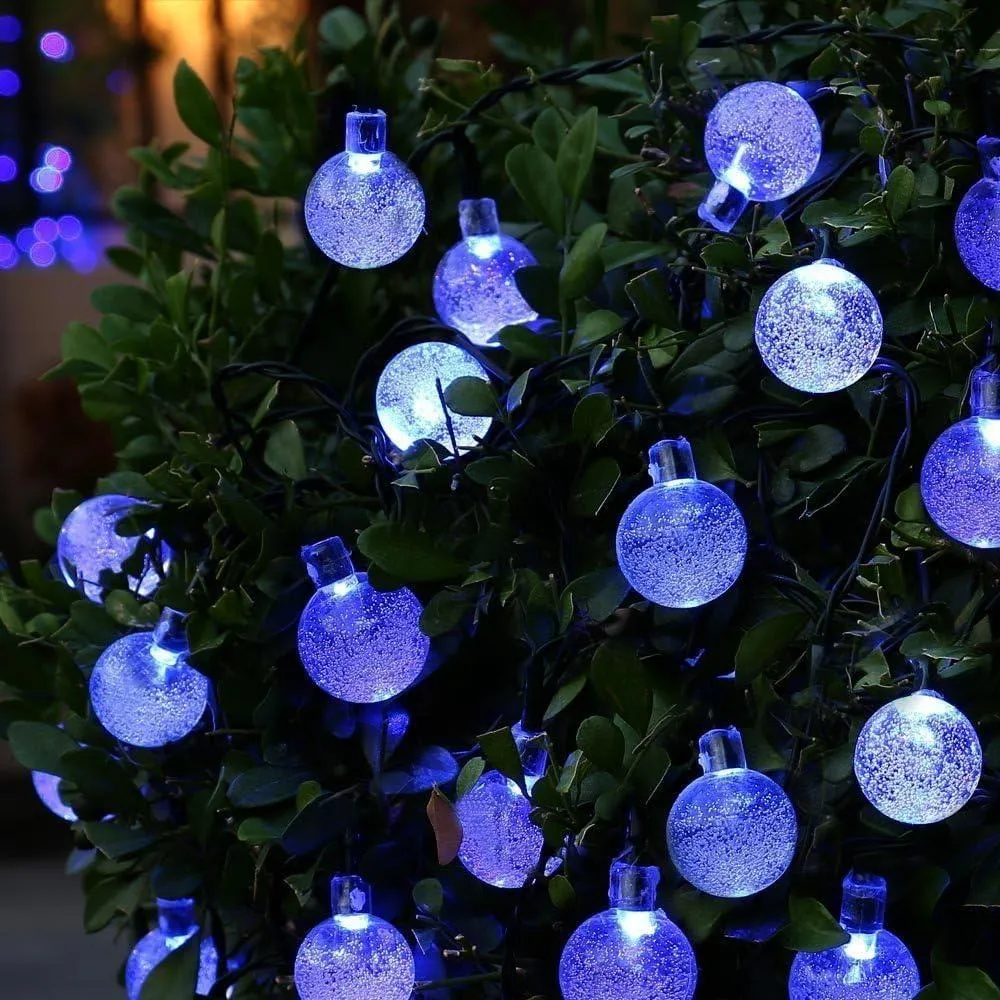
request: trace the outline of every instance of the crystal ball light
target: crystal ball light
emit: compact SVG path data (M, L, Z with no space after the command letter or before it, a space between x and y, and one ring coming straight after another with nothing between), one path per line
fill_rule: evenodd
M854 384L868 372L878 355L882 345L883 320L877 300L866 284L834 260L824 259L795 269L782 276L766 293L759 308L755 323L755 339L763 361L769 370L785 384L805 392L818 393L834 392Z
M123 574L123 564L133 556L141 541L155 539L154 531L147 532L145 537L120 535L117 530L120 523L135 512L154 509L151 504L118 494L106 494L85 500L70 513L61 526L56 543L57 562L61 573L68 584L78 589L91 601L102 603L106 592L104 574ZM172 553L166 543L149 541L148 554L141 577L127 577L128 588L139 596L147 597L153 594L161 582L160 570L168 568Z
M670 855L680 875L699 890L719 897L738 898L757 894L778 880L792 863L797 841L797 820L793 806L782 788L764 774L747 768L740 735L735 729L712 731L701 739L703 775L682 790L670 811L667 823L667 842Z
M301 1000L409 1000L415 983L415 970L413 954L405 938L393 925L369 912L369 892L364 883L355 877L339 876L333 880L334 915L311 930L298 950L294 967L295 985Z
M430 341L410 346L394 356L384 368L376 386L376 411L379 422L391 442L403 452L420 440L431 440L451 451L452 446L445 410L438 389L439 381L442 392L459 377L473 377L490 381L485 368L471 355L459 347L444 342ZM449 409L450 420L456 443L460 451L474 448L490 429L492 418L488 416L462 416Z
M680 929L654 904L658 870L616 862L612 869L611 908L592 916L575 930L566 945L559 964L559 982L564 1000L692 1000L697 982L697 967L692 947Z
M972 416L949 427L932 443L923 463L920 480L921 495L928 514L941 530L959 542L977 549L1000 549L1000 374L981 367L972 372L971 389Z
M531 804L516 783L496 771L489 771L455 804L456 812L463 831L463 837L458 856L465 868L480 881L499 888L509 889L522 887L539 862L544 843L543 832L531 820Z
M99 722L113 736L129 745L147 748L159 748L184 738L198 726L208 706L210 691L210 681L187 662L187 648L182 615L166 608L154 632L128 634L108 646L98 659L90 679L90 699Z
M312 682L332 696L356 704L382 702L399 694L415 682L425 666L431 641L420 631L421 603L408 588L378 592L368 583L367 574L356 572L341 539L331 538L301 550L310 575L318 589L304 609L298 627L298 654Z
M879 812L901 823L921 825L939 822L959 811L973 795L981 777L983 760L981 745L973 725L961 712L934 692L920 691L885 704L871 716L860 732L854 753L854 772L863 794Z
M519 240L501 233L494 200L486 198L462 201L458 210L463 238L445 253L436 270L433 282L433 298L438 314L443 322L459 331L475 344L486 347L495 343L497 334L506 326L533 322L538 316L521 295L514 276L519 269L538 264L533 255Z
M707 120L704 138L707 163L718 181L699 208L700 217L722 231L731 230L749 201L772 202L784 199L801 189L813 175L822 153L822 135L819 123L810 105L795 91L781 84L763 81L737 86L715 105Z
M982 284L994 290L1000 290L1000 139L984 136L977 142L984 176L970 188L960 203L955 216L954 231L958 252L967 270Z
M404 163L386 149L386 117L384 111L348 113L346 121L347 138L345 151L326 161L316 172L307 190L304 203L305 222L309 235L323 253L344 266L359 269L378 268L396 261L414 245L424 226L425 198L419 181Z
M650 473L654 483L631 502L620 520L616 536L616 548L619 567L631 586L648 600L667 608L688 608L700 606L720 596L734 584L742 571L747 549L747 529L742 515L733 501L718 487L696 478L690 446L683 439L659 442L650 452Z
M125 972L125 986L128 1000L141 1000L142 987L151 972L170 954L178 949L200 931L192 899L176 900L158 900L159 916L159 926L139 940L127 960ZM196 995L207 996L216 982L219 969L218 955L211 937L205 936L201 938Z
M58 817L69 822L76 822L78 818L73 809L64 803L59 793L60 778L58 776L38 771L32 771L32 780L37 796L46 808Z

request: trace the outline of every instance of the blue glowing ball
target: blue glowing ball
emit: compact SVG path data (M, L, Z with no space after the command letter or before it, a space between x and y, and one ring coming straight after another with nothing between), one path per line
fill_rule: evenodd
M789 1000L912 1000L920 990L920 977L915 961L904 943L889 931L881 930L873 935L852 935L852 940L843 946L816 953L799 953L793 962L789 982Z
M463 200L459 210L463 239L448 250L437 267L433 284L433 295L436 309L443 322L459 331L475 344L485 347L493 344L498 333L506 326L533 322L538 316L521 295L514 276L519 269L538 264L533 255L521 242L500 232L495 203L492 199Z
M78 818L73 809L64 803L59 793L60 778L58 776L38 771L32 771L32 780L36 794L45 807L58 817L69 822L76 822Z
M798 834L795 811L785 792L765 774L745 768L728 768L704 774L683 790L670 811L667 824L668 849L675 866L684 879L700 890L719 897L736 898L753 895L767 888L783 875L793 860Z
M122 637L107 647L98 660L90 679L90 697L95 714L103 727L116 738L129 745L147 748L159 748L184 738L198 726L208 706L210 681L187 662L185 653L159 644L154 633L136 633Z
M984 136L978 142L984 177L974 184L964 196L956 213L954 227L955 238L960 257L968 271L981 283L994 290L1000 290L1000 140Z
M742 571L747 549L747 533L745 521L735 503L719 488L701 480L689 478L655 483L635 498L625 511L617 529L616 548L619 567L631 586L648 600L668 608L690 608L702 605L722 595L735 583Z
M456 812L463 831L463 837L458 856L465 868L480 881L499 888L517 888L522 887L538 864L544 844L543 832L531 820L531 804L516 783L496 771L488 771L456 804Z
M974 416L950 426L938 437L928 451L923 464L920 481L921 496L928 513L938 527L949 536L966 545L982 549L1000 548L1000 419Z
M294 972L295 985L302 1000L409 1000L415 983L415 972L413 954L403 935L389 923L368 913L337 914L313 928L302 943L295 959Z
M122 495L108 494L86 499L70 513L61 526L56 547L59 569L68 584L78 589L91 601L101 603L106 593L105 576L123 574L123 565L136 551L140 541L144 542L148 552L141 577L127 577L129 589L140 596L149 597L161 583L161 570L167 570L172 557L172 550L163 541L157 543L152 529L143 536L126 536L117 533L118 524L133 514L154 508L151 504Z
M416 344L401 351L385 366L376 386L376 411L379 422L391 442L403 452L420 440L432 440L451 451L452 446L446 414L438 389L439 382L442 392L459 377L473 377L490 381L485 368L473 357L461 348L444 342L433 341ZM490 429L492 418L488 416L462 416L448 409L452 431L460 452L474 448Z
M125 971L125 987L128 1000L140 1000L142 988L149 974L171 953L179 948L200 931L196 923L184 930L179 930L167 933L161 928L154 929L138 942L128 958ZM207 997L216 981L219 967L217 951L211 938L206 936L201 939L196 995Z
M352 703L382 702L401 693L418 679L427 659L431 641L420 630L421 603L410 590L377 591L368 583L367 574L359 573L322 587L311 598L301 616L298 628L298 651L302 663L313 682L333 697Z
M345 151L329 159L318 169L307 190L304 203L305 222L310 236L322 252L338 263L352 268L367 269L382 267L400 258L414 245L424 226L425 198L419 181L404 163L385 149L386 117L384 112L350 112L347 117L347 141Z
M971 799L981 777L983 759L982 750L974 726L960 711L932 691L920 691L884 705L870 717L859 734L854 755L854 772L863 794L879 812L901 823L920 825L939 822L959 811Z
M697 979L697 967L692 947L682 932L662 911L638 911L610 909L591 917L575 930L564 949L559 966L559 980L564 1000L690 1000L694 996Z
M756 343L766 367L785 384L805 392L822 393L834 392L854 384L868 372L878 355L882 343L883 321L877 300L866 284L835 261L824 259L795 269L782 276L765 294L757 314L755 325Z

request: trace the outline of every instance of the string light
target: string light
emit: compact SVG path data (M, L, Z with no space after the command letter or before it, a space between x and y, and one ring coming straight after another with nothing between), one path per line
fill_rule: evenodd
M1000 139L984 136L977 142L983 177L970 188L961 201L955 215L954 230L957 249L965 267L983 285L994 290L1000 290Z

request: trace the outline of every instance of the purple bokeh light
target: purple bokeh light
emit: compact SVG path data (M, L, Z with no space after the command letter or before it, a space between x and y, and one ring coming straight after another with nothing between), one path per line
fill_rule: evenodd
M72 165L72 156L68 150L61 146L54 145L46 148L43 158L43 162L44 166L49 167L62 173L68 171Z
M58 234L61 239L65 241L74 241L79 239L83 234L83 225L80 219L72 215L62 215L57 222Z
M6 237L0 235L0 270L8 270L16 266L19 256L18 251L13 242Z
M59 235L59 226L55 219L48 217L41 217L35 223L33 227L33 232L38 242L51 244L55 242Z
M35 169L30 176L30 183L32 188L40 194L49 194L59 190L63 184L63 173L51 167L46 166Z
M56 257L56 250L52 245L47 243L37 242L29 249L29 258L34 265L40 268L46 268L55 263Z
M53 61L62 62L72 59L74 53L72 43L64 34L58 31L50 31L43 34L39 40L39 48L43 56Z
M16 72L10 69L0 69L0 97L13 97L20 91L20 78Z
M112 71L107 75L106 84L109 90L116 95L121 96L132 90L135 82L134 74L130 71L126 69L119 68Z

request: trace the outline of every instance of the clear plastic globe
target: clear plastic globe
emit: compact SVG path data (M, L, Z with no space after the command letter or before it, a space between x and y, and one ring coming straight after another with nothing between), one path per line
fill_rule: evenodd
M755 339L763 361L769 370L785 384L805 392L816 393L834 392L854 384L868 372L877 357L882 345L883 321L877 300L866 284L833 259L823 259L785 273L766 293L760 305L755 322Z
M565 946L559 965L559 982L564 1000L692 1000L697 981L697 967L692 947L680 929L656 905L656 890L659 874L656 868L635 866L616 860L611 869L610 908L588 919L576 929Z
M346 117L346 151L329 159L318 169L307 190L304 203L305 223L310 236L321 251L333 260L347 267L365 269L382 267L399 259L413 246L423 229L425 217L425 199L420 183L411 170L392 153L386 151L386 114L379 110L371 112L351 112Z
M670 811L667 823L667 842L670 855L681 876L698 889L715 896L735 898L757 894L778 880L786 872L794 857L798 832L795 810L782 788L764 774L747 768L741 736L736 729L710 731L700 741L701 763L705 773L682 791Z
M443 322L459 331L475 344L486 347L494 343L497 335L505 326L532 322L539 317L520 294L515 278L517 270L538 263L531 252L518 240L501 232L494 200L486 198L461 201L459 208L459 219L463 238L445 253L436 270L433 283L433 298L438 314Z
M1000 548L1000 374L979 367L972 374L971 404L972 416L951 426L938 437L928 451L921 470L920 491L927 512L938 527L949 536L966 545L982 549Z
M301 1000L409 1000L415 983L415 971L413 954L405 938L395 927L370 912L370 890L361 879L351 876L339 876L332 879L333 916L312 929L301 945L295 958L294 979Z
M457 801L455 808L463 833L458 856L464 867L480 881L499 888L509 889L522 887L538 864L544 844L543 832L531 820L532 806L516 783L497 771L487 771L470 790Z
M112 735L126 744L146 748L159 748L182 739L194 730L201 721L209 702L210 681L187 661L188 648L184 626L184 615L166 608L154 632L128 634L108 646L97 661L90 679L90 699L99 722Z
M942 821L959 811L973 795L981 778L983 757L980 743L973 725L960 711L934 692L924 690L889 702L871 716L860 732L854 753L854 771L862 793L879 812L901 823L921 825Z
M442 392L459 377L473 377L490 381L485 368L471 355L459 347L443 342L431 341L413 345L396 354L384 368L376 386L376 411L379 422L391 442L403 452L419 440L432 440L451 451L452 443L448 428L448 417L459 451L465 451L475 447L491 428L492 418L488 416L463 416L446 409L442 402L438 384Z
M616 535L616 548L619 567L631 586L646 599L668 608L691 608L705 604L726 592L737 580L743 568L747 547L746 521L733 501L719 488L697 478L690 446L685 439L659 441L650 451L649 471L654 484L633 500L621 518Z
M134 555L142 538L118 534L118 525L129 516L139 511L153 509L153 504L118 494L106 494L85 500L70 513L61 526L56 545L57 562L61 573L68 584L79 590L91 601L102 604L106 591L105 574L121 575L124 563ZM141 577L127 577L129 589L140 596L149 597L161 583L161 571L169 568L172 552L165 542L149 544L149 552ZM155 533L150 529L144 539L155 540Z
M303 610L298 627L298 654L312 682L332 696L356 704L383 702L401 693L418 679L429 655L430 639L420 631L421 604L409 588L378 592L367 582L367 574L356 572L342 540L334 537L304 548L301 553L310 576L318 588Z
M884 880L877 876L852 874L845 879L841 924L850 935L850 940L842 946L815 953L799 953L793 962L789 980L789 1000L912 1000L920 990L920 977L914 958L901 940L883 928L886 890Z
M59 787L61 780L58 776L38 771L31 771L34 788L39 799L46 808L58 817L69 822L76 822L78 818L73 809L64 803L59 793Z
M981 283L994 290L1000 290L1000 139L985 136L979 139L978 145L982 166L983 177L970 188L961 201L955 216L954 231L958 252L967 270Z
M721 231L732 230L749 201L772 202L784 199L801 189L813 175L822 153L822 136L819 122L808 102L792 89L781 84L763 81L738 86L724 96L711 111L706 124L704 143L708 164L717 181L699 208L699 216Z
M193 899L169 900L159 899L157 903L158 909L158 927L145 936L138 942L127 960L125 972L125 984L128 1000L141 1000L142 988L152 970L172 952L178 949L200 931ZM201 940L196 995L207 996L215 983L218 975L219 967L218 955L211 937L205 935Z

